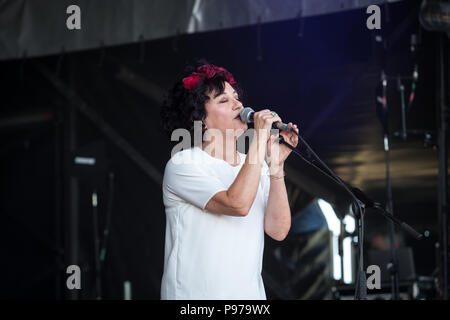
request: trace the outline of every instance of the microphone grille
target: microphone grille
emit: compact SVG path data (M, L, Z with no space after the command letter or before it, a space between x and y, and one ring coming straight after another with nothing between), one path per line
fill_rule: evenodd
M245 107L245 108L241 110L240 115L240 117L243 122L247 123L251 122L250 116L254 111L253 109L249 107Z

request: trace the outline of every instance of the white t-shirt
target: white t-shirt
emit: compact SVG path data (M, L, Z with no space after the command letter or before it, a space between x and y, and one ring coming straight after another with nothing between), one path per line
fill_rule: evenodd
M245 161L247 155L240 153L240 165L232 166L225 161L213 157L198 147L177 152L166 164L163 182L163 198L166 215L166 225L164 270L161 289L161 299L238 299L251 300L266 299L261 273L264 242L264 221L270 185L267 165L264 161L258 191L252 206L247 216L239 217L213 213L205 209L206 204L217 193L228 189L234 181Z

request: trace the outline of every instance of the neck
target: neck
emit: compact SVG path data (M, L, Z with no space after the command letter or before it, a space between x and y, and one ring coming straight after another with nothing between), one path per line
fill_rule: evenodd
M206 141L202 143L202 149L213 157L223 160L232 165L237 165L240 161L237 151L236 144L236 139L229 139L217 140L213 138L212 141Z

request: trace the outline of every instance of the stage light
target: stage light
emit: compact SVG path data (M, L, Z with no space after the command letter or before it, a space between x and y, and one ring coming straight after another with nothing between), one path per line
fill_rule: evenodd
M348 215L346 215L343 220L345 225L345 231L350 234L354 232L356 228L355 220L352 216Z
M343 279L344 283L348 284L352 283L353 266L352 265L352 238L350 237L345 237L343 241L343 266L344 272Z
M332 233L332 246L331 251L332 249L333 263L333 278L336 280L341 280L342 278L341 262L341 258L339 254L339 237L340 233L341 223L336 214L334 210L330 204L322 199L318 199L318 203L325 218L327 222L328 228Z
M331 205L323 199L318 199L318 203L324 215L328 225L329 230L335 235L338 236L340 235L340 221Z

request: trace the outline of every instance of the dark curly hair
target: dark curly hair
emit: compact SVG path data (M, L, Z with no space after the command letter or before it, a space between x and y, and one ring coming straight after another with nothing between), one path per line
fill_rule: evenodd
M193 72L197 71L198 66L210 64L204 60L199 60L195 65L189 64L185 69L182 75L173 86L166 95L160 111L161 121L161 125L170 140L173 130L183 128L189 131L192 137L194 130L194 121L198 120L202 122L202 133L205 129L204 120L206 117L205 103L211 98L207 95L213 92L222 94L225 88L226 74L223 72L218 72L211 78L204 78L192 89L185 89L182 79L189 76ZM242 91L238 85L234 83L233 87L240 96ZM193 146L193 139L191 139L191 146Z

